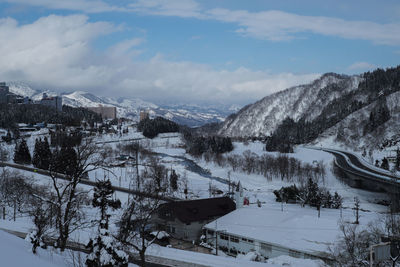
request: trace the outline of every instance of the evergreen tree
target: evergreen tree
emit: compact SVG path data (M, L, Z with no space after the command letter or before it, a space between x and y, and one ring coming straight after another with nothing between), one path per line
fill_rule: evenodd
M313 178L309 178L307 182L307 196L306 203L307 203L312 206L317 206L317 203L321 200L318 198L320 198L318 185L311 179Z
M26 142L23 138L19 144L16 144L14 154L14 162L20 164L30 164L31 162L31 156Z
M323 193L323 205L321 205L325 208L332 208L333 206L333 200L332 196L329 191L327 191Z
M128 266L128 255L122 250L121 246L113 237L110 233L108 228L109 226L109 217L112 216L108 213L109 207L113 210L121 208L121 202L112 198L114 191L109 180L104 181L97 181L94 191L92 205L96 208L100 208L100 216L98 232L98 236L95 238L90 240L87 247L91 251L87 257L86 264L89 267L111 267L115 266L122 267Z
M60 151L58 161L59 159L59 166L61 166L62 173L66 174L67 175L72 175L75 171L77 167L76 165L77 159L77 157L76 152L73 147L69 146L63 146Z
M176 170L172 170L170 174L170 185L172 190L175 191L178 189L178 176L175 171Z
M381 166L380 167L386 170L389 170L389 163L387 158L385 156L382 160Z
M47 137L45 137L43 141L40 139L36 139L35 144L33 156L32 163L35 167L46 170L48 170L50 165L51 153Z
M49 169L52 156L49 143L47 137L44 137L44 140L42 141L41 158L41 168L47 170Z
M40 165L41 167L41 140L37 139L35 141L34 151L33 154L32 163L34 167L41 168Z
M332 206L333 208L338 209L342 207L342 199L340 195L336 192L335 193L333 197L332 204Z

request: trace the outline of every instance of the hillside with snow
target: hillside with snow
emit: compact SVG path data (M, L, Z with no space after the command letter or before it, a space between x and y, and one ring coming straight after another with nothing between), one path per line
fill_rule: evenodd
M221 134L231 136L266 136L273 132L280 123L287 117L297 120L303 117L309 120L313 119L320 114L323 108L332 100L356 88L361 80L361 76L351 76L328 73L309 84L296 86L274 94L267 96L253 104L247 106L235 114L226 119L220 131Z
M105 106L112 106L117 108L117 116L131 118L138 121L140 110L148 110L151 116L160 116L190 127L196 127L208 123L221 122L230 114L237 111L239 108L235 106L205 106L183 104L167 105L159 105L136 98L118 97L114 98L99 96L83 91L75 91L71 93L62 93L63 104L73 107L96 107L100 105ZM51 97L58 94L52 90L41 91L33 89L27 84L22 82L7 82L11 92L21 96L28 97L34 100L40 100L44 92Z

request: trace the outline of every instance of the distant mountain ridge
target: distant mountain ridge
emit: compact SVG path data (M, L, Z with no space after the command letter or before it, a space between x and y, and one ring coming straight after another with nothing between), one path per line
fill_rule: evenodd
M38 100L42 98L43 92L50 96L55 95L61 95L63 100L63 104L74 107L95 107L100 105L107 106L113 106L117 108L117 116L122 117L129 117L137 120L141 109L149 110L152 116L160 116L174 121L180 124L186 125L190 127L197 127L208 123L221 122L230 114L238 110L238 108L224 107L204 107L197 105L166 105L160 106L150 102L144 101L138 98L129 98L125 97L113 98L99 96L83 91L77 91L70 93L63 93L59 94L53 91L41 91L33 89L26 83L13 81L6 84L10 87L10 91L16 94L29 97L35 100Z

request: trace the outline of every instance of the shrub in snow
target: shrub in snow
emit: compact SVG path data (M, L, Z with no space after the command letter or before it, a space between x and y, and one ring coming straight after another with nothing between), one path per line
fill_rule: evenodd
M330 192L327 190L319 187L317 183L310 178L309 178L306 185L299 188L295 185L287 187L283 187L279 190L275 190L274 193L276 197L276 202L284 202L295 203L299 201L303 204L307 204L314 207L332 208L339 209L342 205L342 198L337 192L332 196Z
M46 249L47 247L45 243L44 244L43 236L40 234L35 230L31 232L25 237L25 240L31 243L32 245L32 251L35 255L38 247L40 247Z
M96 238L90 240L87 246L90 250L90 254L88 256L86 260L86 265L89 267L111 267L116 266L120 267L124 266L128 266L128 255L122 250L122 246L113 238L107 229L100 229L99 234Z
M251 251L244 255L240 254L236 257L239 259L241 259L251 261L261 262L265 262L265 257L261 256L258 252L255 251Z

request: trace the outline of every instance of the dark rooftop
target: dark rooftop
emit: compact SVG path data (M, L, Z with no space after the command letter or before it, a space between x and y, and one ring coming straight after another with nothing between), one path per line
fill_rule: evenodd
M167 213L168 214L184 223L189 223L197 221L205 221L211 219L215 217L220 217L225 215L236 209L236 206L233 200L228 197L220 197L218 198L212 198L193 200L189 200L172 202L166 203L161 205L159 209L159 213L161 217L165 217Z

